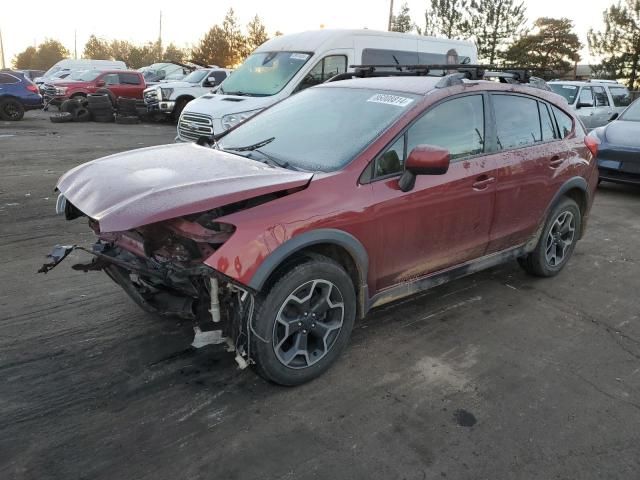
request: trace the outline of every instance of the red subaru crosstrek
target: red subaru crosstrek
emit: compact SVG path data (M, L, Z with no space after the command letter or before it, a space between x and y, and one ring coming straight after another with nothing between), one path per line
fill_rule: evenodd
M164 145L112 155L78 166L60 178L58 208L69 219L85 216L97 237L91 262L73 266L79 270L103 270L143 308L153 313L194 319L194 346L226 342L241 365L252 364L263 377L286 386L302 383L322 374L346 348L355 319L365 316L371 308L515 258L529 274L552 277L565 266L584 231L598 180L596 161L597 139L586 137L583 127L561 96L531 86L464 80L452 75L444 77L414 76L342 80L311 88L282 101L221 136L211 147L192 144ZM42 271L52 268L75 247L56 247Z

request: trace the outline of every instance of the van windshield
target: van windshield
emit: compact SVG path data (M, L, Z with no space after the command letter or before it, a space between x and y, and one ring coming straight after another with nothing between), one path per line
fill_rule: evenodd
M91 70L87 71L81 71L72 73L69 77L71 80L84 81L92 81L96 79L101 72L97 70Z
M578 91L579 87L574 85L561 84L557 83L550 83L549 85L553 91L553 92L562 96L566 99L570 106L573 104L576 98Z
M278 103L231 131L218 141L219 148L230 152L258 159L262 156L273 159L275 163L295 169L329 172L341 169L414 105L419 97L411 94L352 88L320 86L309 88Z
M54 66L52 67L44 73L43 77L49 78L62 69L62 67L58 66Z
M265 52L255 53L247 58L245 62L224 81L218 93L233 95L260 96L271 96L281 91L293 77L311 57L311 53L282 51L278 52Z

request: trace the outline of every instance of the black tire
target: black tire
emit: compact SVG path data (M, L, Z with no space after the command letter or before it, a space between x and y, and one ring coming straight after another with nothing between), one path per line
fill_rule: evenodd
M115 119L116 124L126 124L124 125L138 124L140 121L136 114L136 116L122 115L118 114Z
M564 196L561 201L551 210L540 238L534 250L526 256L518 259L519 264L529 274L541 277L551 277L557 275L569 261L580 235L582 224L582 214L578 205L573 199ZM566 243L570 238L570 244Z
M75 111L81 108L81 104L75 99L70 99L63 101L61 105L60 106L60 111L62 112L69 113L73 115Z
M76 100L80 105L82 107L87 109L88 103L87 97L83 94L78 94L76 95L71 97L72 100Z
M89 107L96 106L108 106L111 108L113 108L110 98L108 94L99 93L88 94L87 99Z
M1 100L0 101L0 119L7 121L17 121L21 120L24 116L25 111L24 107L21 102L13 98L6 98Z
M109 89L105 88L98 88L95 93L98 94L106 95L108 97L113 108L116 108L117 104L117 100L115 96Z
M62 113L57 113L50 116L49 118L52 123L65 123L73 121L73 116L71 113L67 112L60 112Z
M278 279L264 296L258 299L252 324L253 330L250 335L250 353L256 372L267 380L286 386L298 385L310 381L325 372L336 360L347 345L356 315L356 296L351 278L339 264L327 257L316 256L291 268ZM286 321L290 326L284 327L282 313L287 310ZM296 353L303 344L306 354ZM303 303L300 297L306 298L307 293L310 297ZM321 310L324 304L326 311Z
M180 117L181 113L186 106L191 100L192 99L180 99L176 104L171 114L171 116L173 120L178 121Z
M78 109L73 113L73 120L77 122L85 122L90 120L91 118L91 114L88 109L82 107Z
M118 101L118 113L128 116L137 116L136 103L136 99L131 98L119 97L117 103Z

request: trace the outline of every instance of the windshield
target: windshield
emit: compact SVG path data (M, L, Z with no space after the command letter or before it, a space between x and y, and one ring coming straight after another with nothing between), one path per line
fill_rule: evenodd
M208 73L210 71L206 70L196 70L191 73L182 79L182 81L190 83L198 83L204 79Z
M54 74L62 69L62 67L58 66L54 66L47 70L43 76L47 78L52 77Z
M73 73L68 77L72 80L85 81L92 81L96 79L100 75L101 71L95 70L91 70L87 71L83 71Z
M578 92L579 87L574 85L570 85L554 83L549 83L549 85L553 91L553 92L558 94L564 97L571 106L574 102Z
M224 81L218 93L254 96L271 96L282 90L292 78L311 57L311 53L289 52L261 52L252 55L230 76Z
M633 121L640 122L640 103L637 99L623 112L619 119L620 120L629 121Z
M281 164L288 164L294 168L312 171L335 171L343 167L392 124L398 117L404 113L418 97L410 94L337 87L318 87L305 90L275 105L229 133L218 142L220 148L229 150L258 145L258 148L251 149L270 157Z

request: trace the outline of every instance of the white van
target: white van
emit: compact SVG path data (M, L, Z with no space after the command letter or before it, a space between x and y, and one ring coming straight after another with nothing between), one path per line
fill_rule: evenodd
M83 59L78 60L74 59L65 59L59 61L46 71L42 77L38 77L34 81L36 84L43 83L55 74L59 72L66 71L103 70L123 70L128 69L124 61L99 60Z
M220 133L271 105L305 88L321 83L337 74L352 70L348 66L370 64L440 64L477 63L477 50L472 42L436 38L402 33L367 30L317 30L275 37L257 48L234 73L226 79L214 94L207 94L188 103L178 121L176 141L194 141L201 137Z

